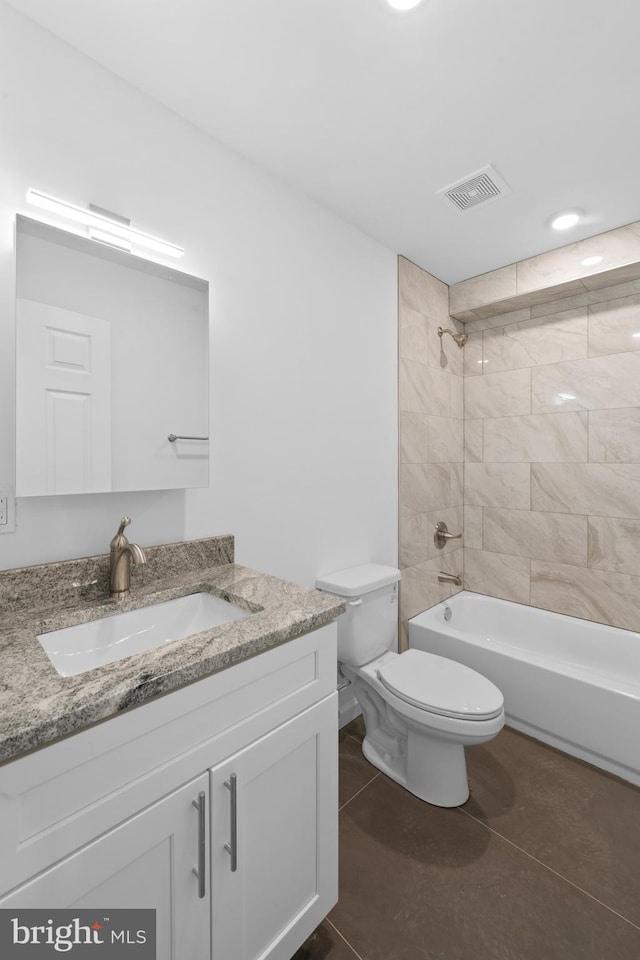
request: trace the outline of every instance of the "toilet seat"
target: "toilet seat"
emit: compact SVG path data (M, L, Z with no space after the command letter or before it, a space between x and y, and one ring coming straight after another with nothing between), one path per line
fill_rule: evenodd
M386 689L400 699L422 710L442 716L466 720L488 720L496 717L503 711L503 696L499 689L489 680L475 671L455 661L414 649L409 649L403 653L384 660L377 669L377 676Z

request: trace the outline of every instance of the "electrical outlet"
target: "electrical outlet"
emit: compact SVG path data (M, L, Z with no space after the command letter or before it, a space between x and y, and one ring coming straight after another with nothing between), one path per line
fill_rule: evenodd
M15 498L12 492L5 490L0 490L0 534L12 532L15 530Z

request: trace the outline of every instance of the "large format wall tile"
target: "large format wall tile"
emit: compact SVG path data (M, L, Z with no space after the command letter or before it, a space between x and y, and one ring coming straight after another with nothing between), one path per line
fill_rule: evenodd
M596 236L584 239L554 250L517 262L517 294L549 288L581 278L587 284L591 276L597 283L597 275L630 262L640 260L640 240L633 225L626 225ZM594 257L601 258L596 264L584 263Z
M531 605L573 616L609 624L636 631L640 630L640 578L623 574L591 569L575 566L548 563L534 560L531 566Z
M434 464L400 464L400 512L401 516L423 513L433 510L449 507L452 503L451 496L451 466L447 464L432 463Z
M448 320L448 286L404 257L398 257L399 298L400 305L405 305L427 317L441 321Z
M593 568L629 574L640 577L640 520L596 517L588 517L588 565Z
M525 558L510 556L465 547L464 554L464 585L467 590L521 603L529 604L530 595L530 560Z
M465 366L465 581L468 588L640 631L640 261L640 229L634 225L516 265L519 298L505 297L492 309L488 303L467 301L469 343ZM595 254L606 256L595 272L580 260ZM527 598L526 564L532 564L531 599ZM628 267L620 266L630 249L636 261Z
M450 314L455 315L469 309L475 309L480 305L508 299L516 294L516 265L513 264L452 285L449 291L449 300Z
M508 313L504 313L499 315L482 318L478 318L465 323L465 332L471 335L475 335L479 332L512 323L523 321L531 318L532 308L526 307Z
M467 463L465 467L465 503L470 505L499 507L528 510L530 505L530 469L528 464L520 463Z
M605 355L640 350L640 295L636 294L613 301L589 306L589 356Z
M402 463L426 463L429 459L429 416L424 414L400 411L400 459Z
M587 357L587 308L579 308L540 319L536 319L484 331L483 336L483 365L485 374L505 370L576 359Z
M408 567L402 571L400 590L401 604L401 620L406 621L463 589L451 583L440 583L437 576L442 572L462 576L462 550L451 554Z
M399 643L402 650L407 644L406 619L460 590L456 585L438 584L439 569L462 574L462 540L450 542L440 554L433 539L436 521L444 520L452 532L461 532L463 523L463 473L464 439L463 435L464 353L449 335L438 336L438 327L462 330L462 325L448 316L448 286L404 258L399 258L399 388L400 410L400 488L399 561L402 567Z
M467 334L468 338L464 350L464 376L466 377L483 375L483 336L481 331L475 333L473 332Z
M581 292L555 300L543 302L535 305L531 307L531 318L545 318L555 314L561 313L581 307L586 307L590 302L590 295L588 291L582 290Z
M531 370L532 380L532 413L540 413L579 410L609 409L620 407L640 406L640 352L590 358L536 367Z
M429 461L434 462L463 462L463 421L456 418L429 417Z
M543 513L524 510L509 510L485 507L484 511L483 544L485 550L500 553L559 562L586 565L587 561L587 517L564 514Z
M462 549L463 544L462 540L450 540L441 551L436 545L434 538L437 523L441 521L445 522L450 532L455 535L463 531L463 506L458 506L422 514L417 514L400 518L400 567L412 566L427 560L448 555Z
M399 357L427 364L427 349L428 339L427 320L423 315L401 302L399 308Z
M564 512L591 516L640 518L640 464L610 464L592 463L582 464L567 463L563 464L533 464L531 468L531 509L549 512Z
M451 506L464 505L464 463L451 463Z
M400 410L423 413L441 416L449 416L451 411L449 376L444 372L428 366L422 363L401 359L399 364L400 374L399 394L400 398Z
M485 375L481 377L467 378L464 387L464 418L479 418L529 414L531 410L531 372L528 368Z
M483 429L485 421L481 419L475 420L468 419L464 421L464 458L466 462L479 462L483 460Z
M611 286L595 286L590 283L591 289L587 290L588 303L591 304L605 302L640 293L640 279L633 279L623 283L618 283Z
M464 510L464 546L476 549L483 549L483 507L478 507L465 505Z
M570 461L583 462L587 460L587 443L588 439L587 413L562 413L486 419L484 423L484 461L523 462L561 462Z
M640 463L640 407L594 411L589 413L589 460L594 461Z
M451 416L462 420L464 416L464 379L462 376L452 375L449 377L450 385L451 411Z

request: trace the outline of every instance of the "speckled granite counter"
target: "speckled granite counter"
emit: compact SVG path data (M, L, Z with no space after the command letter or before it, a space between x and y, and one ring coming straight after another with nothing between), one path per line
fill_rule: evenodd
M148 563L133 575L131 595L125 602L108 600L108 556L0 572L0 764L139 704L230 666L334 620L345 608L337 598L233 564L233 539L229 536L147 549ZM210 592L252 612L250 616L73 677L59 677L36 638L38 634L201 591Z

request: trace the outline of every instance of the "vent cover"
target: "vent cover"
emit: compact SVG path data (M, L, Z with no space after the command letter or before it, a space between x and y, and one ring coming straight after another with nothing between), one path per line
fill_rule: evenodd
M463 179L455 183L436 191L437 196L450 203L461 213L479 205L499 198L510 191L507 185L494 168L488 165Z

